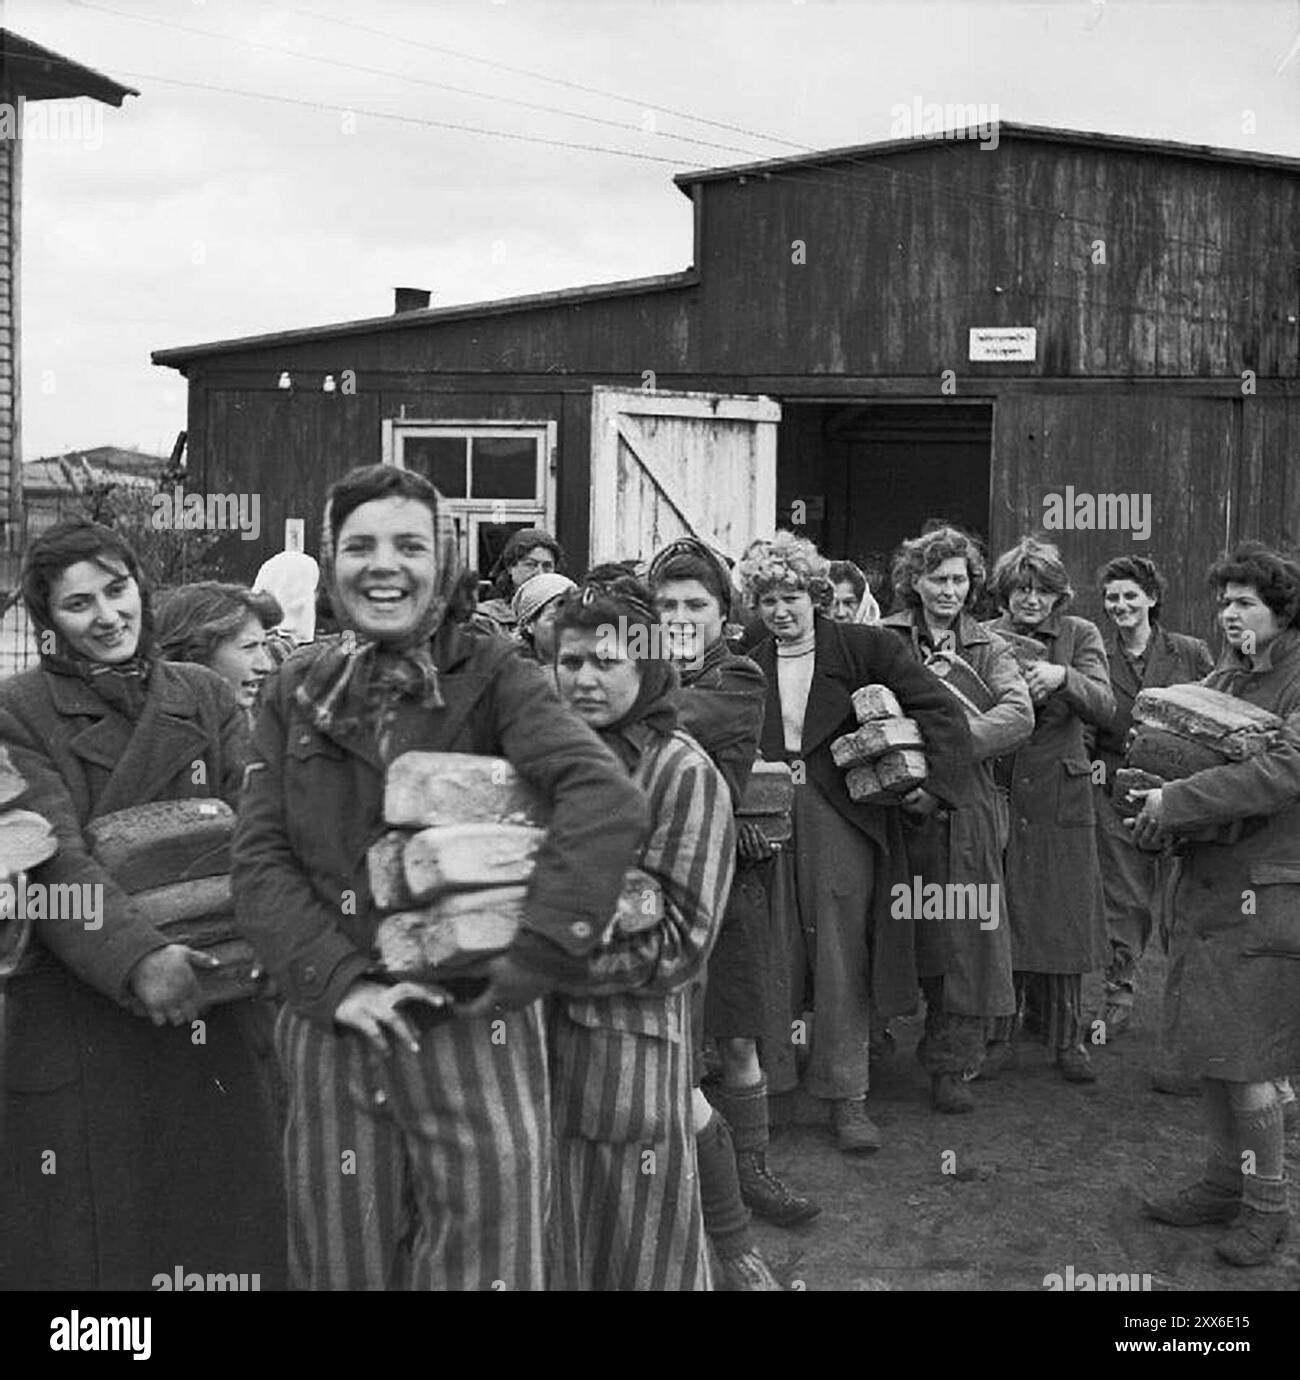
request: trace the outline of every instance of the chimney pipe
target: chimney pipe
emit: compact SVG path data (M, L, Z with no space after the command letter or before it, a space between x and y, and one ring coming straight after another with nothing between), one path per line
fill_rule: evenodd
M399 314L410 311L425 309L429 307L432 293L428 290L406 287L397 287L395 291L395 299L394 314Z

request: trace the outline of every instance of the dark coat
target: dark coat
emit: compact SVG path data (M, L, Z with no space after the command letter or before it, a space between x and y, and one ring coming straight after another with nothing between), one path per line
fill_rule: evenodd
M281 667L264 698L233 847L233 880L238 922L295 1012L332 1030L335 1009L350 986L372 968L377 914L372 902L366 863L367 849L387 828L383 820L384 768L372 735L364 731L323 733L296 697L296 690L324 648L321 644L302 650ZM510 641L443 625L432 647L445 708L428 710L419 723L418 749L505 756L554 809L530 885L524 930L511 952L521 964L557 977L586 973L584 958L596 945L649 825L646 801L621 764L584 723L562 707L549 678Z
M1094 831L1095 815L1085 728L1108 725L1115 710L1106 655L1100 632L1090 621L1054 612L1035 631L1053 664L1067 668L1065 682L1037 709L1034 735L1010 758L1010 833L1005 870L1016 971L1069 974L1088 972L1104 964L1106 955L1105 910ZM986 625L996 632L1015 631L1008 615Z
M801 753L806 779L876 852L874 895L863 898L863 921L872 937L872 990L876 1004L887 1013L904 1012L915 1008L917 983L913 921L891 915L891 887L908 882L905 842L898 807L854 803L849 799L844 771L833 763L830 742L858 726L851 701L853 691L867 684L882 683L893 691L907 715L917 720L925 743L929 774L926 787L948 806L960 806L970 798L971 735L964 714L954 697L920 664L894 633L873 627L836 623L818 614L815 620L814 672L805 714ZM767 637L751 653L767 680L767 702L760 749L767 761L787 760L779 695L775 638Z
M1009 832L1007 799L993 779L993 759L1016 749L1031 736L1035 721L1030 693L1012 653L1003 640L963 612L955 629L958 654L973 668L997 699L990 709L974 716L968 713L974 753L971 768L971 799L959 810L941 812L906 825L910 872L929 882L998 886L999 910L996 926L986 930L974 921L918 919L918 967L921 977L944 976L944 1011L990 1017L1014 1014L1010 931L1005 898L1004 857ZM916 621L910 610L889 615L880 625L896 632L919 660L921 654Z
M234 1005L206 1010L202 1044L190 1028L157 1027L126 1008L128 975L139 959L169 942L156 928L139 918L127 898L88 851L81 830L91 819L132 805L217 795L235 804L247 748L243 716L223 680L205 668L161 662L153 668L144 710L134 724L76 677L35 669L0 683L0 736L30 786L20 804L45 816L55 827L61 849L28 879L43 884L87 884L102 887L102 927L93 931L69 919L38 921L33 949L37 967L9 984L8 1017L6 1185L0 1199L0 1281L11 1287L149 1289L156 1273L259 1273L261 1289L282 1288L285 1241L279 1159L262 1077ZM40 1157L53 1149L58 1172L42 1178Z
M1111 684L1116 706L1112 721L1097 730L1096 753L1106 765L1107 784L1112 780L1115 770L1122 765L1128 734L1132 726L1133 703L1141 690L1200 681L1213 669L1214 661L1207 644L1201 639L1168 631L1158 623L1152 627L1145 666L1140 681L1128 658L1123 654L1117 628L1111 623L1103 628L1103 641L1109 664Z
M1188 1072L1219 1079L1255 1082L1288 1075L1300 1067L1300 632L1292 628L1278 635L1253 662L1229 647L1204 684L1281 715L1287 726L1278 744L1262 755L1200 772L1162 788L1163 823L1175 836L1236 835L1236 842L1183 842L1173 894L1173 929L1165 1005L1168 1041Z
M709 650L697 674L686 673L674 699L680 727L689 732L706 751L726 780L734 809L739 807L754 763L765 707L766 689L763 673L751 659L732 653L722 641Z

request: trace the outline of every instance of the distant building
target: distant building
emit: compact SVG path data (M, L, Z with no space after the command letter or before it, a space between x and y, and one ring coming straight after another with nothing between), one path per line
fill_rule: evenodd
M103 446L56 457L45 457L27 462L21 466L23 504L28 540L79 509L81 495L87 487L110 481L123 486L153 490L168 466L169 458L116 447Z
M138 92L72 60L5 29L0 29L0 552L12 555L22 542L21 395L21 185L26 103L85 97L120 108L125 98Z

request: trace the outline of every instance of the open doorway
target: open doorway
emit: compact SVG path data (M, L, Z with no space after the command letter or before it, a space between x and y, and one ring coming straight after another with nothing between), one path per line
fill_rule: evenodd
M987 542L990 519L992 403L810 403L783 398L783 417L778 430L778 523L806 532L830 558L851 558L866 570L883 608L891 606L887 564L900 541L918 534L928 518L946 519Z

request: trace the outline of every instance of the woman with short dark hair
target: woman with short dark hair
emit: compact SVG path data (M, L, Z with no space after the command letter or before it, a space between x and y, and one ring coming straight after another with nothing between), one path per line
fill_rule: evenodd
M1105 963L1105 915L1094 828L1095 815L1085 732L1109 724L1115 710L1105 649L1097 627L1065 612L1074 596L1069 577L1055 545L1027 537L997 560L991 581L992 591L1005 612L986 626L1011 642L1035 705L1034 735L998 768L1010 791L1010 834L1005 865L1017 998L1024 1006L1025 1028L1035 1027L1053 1052L1058 1070L1068 1082L1090 1082L1096 1078L1083 1038L1082 975ZM994 1045L988 1056L994 1067L1012 1060L1015 1017L995 1022Z
M290 1266L297 1287L318 1289L539 1289L545 1287L545 1214L551 1162L546 1050L540 996L599 944L646 826L646 806L618 762L585 725L561 708L548 677L504 638L478 636L457 626L465 595L455 538L432 484L414 472L381 465L351 471L330 489L322 537L322 578L345 631L292 657L269 683L232 850L237 919L286 998L275 1033L290 1092L285 1161L290 1203ZM520 933L506 954L487 963L485 992L387 979L378 971L373 945L380 918L367 873L366 845L383 833L386 769L407 750L504 756L551 809L551 822L533 874ZM355 1172L340 1172L340 1155L355 1150Z
M1096 838L1105 902L1109 958L1105 975L1105 1004L1102 1014L1108 1041L1124 1032L1130 1024L1135 996L1136 970L1153 928L1153 911L1162 890L1160 855L1137 849L1112 800L1114 774L1123 764L1134 701L1142 689L1199 681L1213 669L1213 659L1204 640L1167 630L1159 617L1166 583L1157 565L1146 557L1125 554L1111 559L1098 571L1097 580L1107 617L1103 634L1116 710L1113 720L1097 731L1096 752L1105 769L1105 779L1096 783L1094 794L1097 816Z
M606 584L588 584L564 597L556 622L555 678L562 701L612 749L648 802L650 828L636 864L660 884L662 901L641 931L609 942L566 983L552 1005L553 1082L556 1134L553 1289L672 1291L710 1288L690 1094L690 984L700 975L721 923L734 868L735 838L727 782L697 742L677 729L677 674L664 652L650 591L633 577L621 576Z
M513 631L517 619L512 605L516 592L535 575L562 572L564 564L564 552L558 541L550 534L540 529L526 528L512 534L486 577L493 582L492 598L479 604L476 611L478 618L506 635Z
M1259 543L1247 543L1213 566L1209 576L1227 646L1204 684L1281 716L1285 726L1261 754L1209 768L1145 794L1141 812L1132 826L1142 848L1173 842L1177 862L1172 887L1172 928L1165 994L1166 1037L1185 1074L1200 1076L1208 1154L1202 1180L1172 1194L1146 1200L1147 1214L1171 1225L1225 1224L1229 1229L1216 1243L1216 1254L1234 1266L1258 1266L1271 1261L1289 1226L1282 1109L1276 1082L1300 1066L1300 564Z
M264 1290L284 1286L283 1204L270 1109L256 1057L243 1036L236 1003L206 1008L196 972L216 962L208 954L176 942L145 916L88 848L83 831L94 819L134 806L214 797L235 807L247 758L246 724L226 683L203 667L166 662L154 649L151 595L135 553L115 532L84 519L71 519L41 534L27 551L21 576L24 601L38 635L40 666L0 682L0 736L29 789L19 802L52 821L60 852L30 874L30 881L65 894L84 887L100 898L96 924L52 913L37 921L28 970L9 981L6 1135L0 1194L0 1287L47 1290L148 1290L158 1274L242 1275Z

